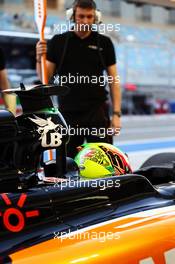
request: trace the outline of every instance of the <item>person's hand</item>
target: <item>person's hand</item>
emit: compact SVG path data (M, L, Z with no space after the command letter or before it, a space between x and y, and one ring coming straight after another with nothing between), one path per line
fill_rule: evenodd
M16 115L16 96L13 94L9 94L3 93L3 97L6 108L15 115Z
M38 41L36 45L36 61L40 63L41 61L41 59L42 55L47 53L47 43L44 39L44 41Z
M114 135L119 135L120 134L121 124L121 118L119 116L115 115L112 116L111 125L112 129L113 127Z

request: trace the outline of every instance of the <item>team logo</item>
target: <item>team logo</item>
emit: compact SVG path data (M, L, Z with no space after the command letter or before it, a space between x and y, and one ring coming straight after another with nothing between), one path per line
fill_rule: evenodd
M27 218L36 217L38 217L40 214L39 210L24 211L23 207L24 207L27 198L27 194L24 193L20 195L16 205L14 205L12 204L13 200L12 202L6 193L0 195L0 196L7 206L8 206L4 212L1 212L0 210L0 217L2 217L3 224L6 229L11 232L18 232L22 231L25 227Z
M28 118L37 125L39 126L37 130L37 132L41 135L40 138L42 147L46 148L49 147L57 147L61 145L62 143L62 137L61 133L57 132L63 127L59 124L55 124L55 123L51 121L51 117L47 118L47 120L41 118L37 116L35 116L35 119L31 118Z
M88 48L95 50L99 50L98 49L101 51L104 49L100 47L100 48L97 46L93 45L89 45Z

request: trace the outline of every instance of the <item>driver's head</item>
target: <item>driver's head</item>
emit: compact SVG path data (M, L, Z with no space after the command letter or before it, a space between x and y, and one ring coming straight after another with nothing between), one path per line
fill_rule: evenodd
M109 176L117 176L129 173L133 173L127 156L118 148L113 146L113 145L105 143L87 143L83 145L80 151L75 158L75 162L76 162L80 170L80 175L81 177L90 179L97 178L101 178Z

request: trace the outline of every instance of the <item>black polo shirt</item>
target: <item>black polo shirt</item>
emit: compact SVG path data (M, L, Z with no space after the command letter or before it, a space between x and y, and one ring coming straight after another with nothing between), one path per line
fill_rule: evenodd
M0 47L0 70L3 70L5 67L5 60L3 51Z
M109 37L100 34L92 31L90 35L84 39L79 38L74 32L70 31L59 35L56 35L49 41L48 46L47 59L52 62L56 64L56 70L59 75L60 80L64 81L66 85L70 87L70 93L64 97L59 99L60 106L62 111L70 111L87 110L91 107L101 103L105 101L107 97L107 93L105 87L103 76L103 72L107 67L116 63L115 53L113 45ZM65 50L65 55L63 60L63 54ZM60 66L61 60L62 62L61 69ZM65 48L65 44L66 46L66 51Z

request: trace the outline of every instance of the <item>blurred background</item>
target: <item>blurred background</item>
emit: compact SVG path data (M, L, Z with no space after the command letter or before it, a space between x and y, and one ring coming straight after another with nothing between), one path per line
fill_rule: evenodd
M115 46L119 73L123 92L123 99L122 110L123 114L131 114L135 115L139 114L168 113L175 113L175 100L174 96L175 80L175 7L175 3L166 0L161 2L166 3L165 6L161 6L146 4L142 1L104 0L96 0L98 8L102 11L103 17L103 23L117 25L119 30L105 31L105 34L109 34L112 38ZM7 66L12 87L17 86L22 82L31 84L37 80L35 69L35 44L38 38L37 30L34 22L33 1L26 0L16 0L12 1L6 0L0 0L0 44L6 53ZM45 30L47 39L59 32L57 25L66 24L65 9L71 6L73 0L47 0L47 6L48 10L47 25ZM158 3L159 1L151 1L147 1Z
M104 24L120 24L120 30L106 31L105 33L111 37L115 46L118 67L121 83L123 97L122 106L122 111L124 116L122 121L123 129L121 135L115 139L116 144L126 151L129 152L134 166L139 166L135 162L137 156L131 156L137 154L139 158L147 151L149 155L160 150L175 150L175 115L174 117L175 109L175 1L165 0L127 0L96 0L98 8L102 11ZM38 39L37 29L34 22L33 1L29 0L0 0L0 45L5 52L10 82L12 87L17 87L21 81L27 84L36 83L38 79L36 75L35 66L35 45ZM46 39L51 38L56 32L56 25L60 25L66 23L65 12L66 8L71 7L73 0L47 0L47 25L45 29Z

